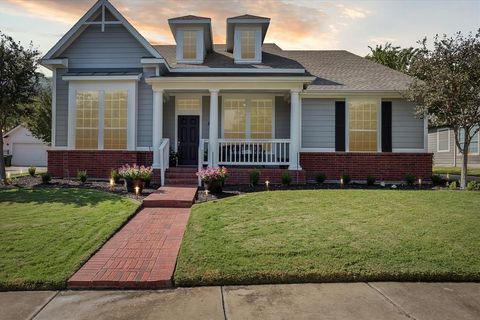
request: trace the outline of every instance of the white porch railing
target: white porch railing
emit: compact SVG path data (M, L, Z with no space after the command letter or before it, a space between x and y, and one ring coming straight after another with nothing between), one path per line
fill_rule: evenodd
M226 165L289 165L289 155L290 139L253 139L249 140L241 139L219 139L219 164Z
M160 153L160 158L161 178L161 185L162 187L165 183L165 172L167 168L169 168L170 145L170 141L168 138L164 138L161 142L159 149Z

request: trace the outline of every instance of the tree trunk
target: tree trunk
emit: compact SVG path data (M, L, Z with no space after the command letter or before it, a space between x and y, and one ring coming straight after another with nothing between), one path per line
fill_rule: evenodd
M6 173L5 169L4 154L4 148L3 133L0 129L0 155L1 153L0 162L0 181L3 181L5 185L6 183L7 185Z
M462 159L463 159L462 163L461 176L460 187L461 189L465 189L467 184L467 177L468 159L468 148L466 148L467 150L462 153Z

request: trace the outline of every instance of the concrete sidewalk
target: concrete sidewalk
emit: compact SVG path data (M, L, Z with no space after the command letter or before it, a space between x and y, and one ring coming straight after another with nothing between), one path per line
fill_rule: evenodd
M0 318L5 320L14 319L337 319L374 320L405 319L428 320L459 319L480 319L480 283L385 283L347 283L272 285L184 288L158 291L84 291L4 292L0 293Z

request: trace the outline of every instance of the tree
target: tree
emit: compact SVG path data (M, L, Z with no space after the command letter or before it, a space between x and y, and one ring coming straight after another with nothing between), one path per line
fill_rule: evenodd
M431 125L436 126L446 126L452 128L455 134L455 144L463 156L461 176L461 188L465 189L468 163L468 153L471 140L478 131L478 125L480 121L480 28L475 35L471 33L465 36L460 32L456 33L453 37L435 36L432 50L427 50L425 39L423 43L424 55L419 56L411 68L410 73L416 77L410 86L406 94L407 98L417 104L417 114L422 115L427 114ZM465 132L464 143L460 143L460 131Z
M27 48L16 42L10 37L0 32L0 132L0 148L1 152L0 165L0 179L6 183L6 178L3 149L4 143L3 138L3 134L11 123L17 121L30 112L27 104L31 103L32 99L36 92L36 86L38 82L37 63L39 52L33 48L32 44Z
M47 143L51 143L51 136L52 122L51 117L52 97L52 93L50 85L44 85L39 88L38 93L28 108L32 111L25 117L24 117L23 121L27 127L32 133L35 137Z
M408 74L410 73L410 68L419 55L425 54L422 48L402 48L398 46L394 46L390 43L387 42L384 46L378 45L373 49L370 45L369 48L372 51L365 57L368 59L376 62L398 71Z

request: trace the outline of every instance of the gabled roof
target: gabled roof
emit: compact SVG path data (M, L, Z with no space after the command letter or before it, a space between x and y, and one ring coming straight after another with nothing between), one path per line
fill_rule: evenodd
M47 60L52 59L58 56L91 24L101 24L103 21L94 21L95 15L98 15L100 11L103 17L105 13L107 11L118 21L108 21L104 23L113 23L122 25L131 33L133 37L137 39L154 58L163 58L144 37L138 32L108 0L98 0L72 28L57 42L55 46L48 51L42 59L43 60Z
M202 17L193 15L185 15L187 16L182 16L168 19L169 23L171 21L177 21L194 20L200 20L211 21L211 19L206 17Z
M204 29L205 45L208 53L213 50L213 40L211 23L211 19L206 17L202 17L193 15L184 16L168 19L168 22L173 35L173 36L178 44L179 40L177 37L177 28L183 26L200 25Z
M270 21L270 18L258 16L247 14L243 14L245 15L241 15L233 17L227 18L227 21L232 20L266 20Z
M262 37L261 41L263 45L270 22L270 18L252 15L248 14L227 18L226 23L227 21L226 39L227 51L233 52L234 42L234 33L235 25L250 24L257 25L261 26Z
M4 138L6 138L14 132L23 127L22 125L18 125L12 129L4 134L3 135Z

